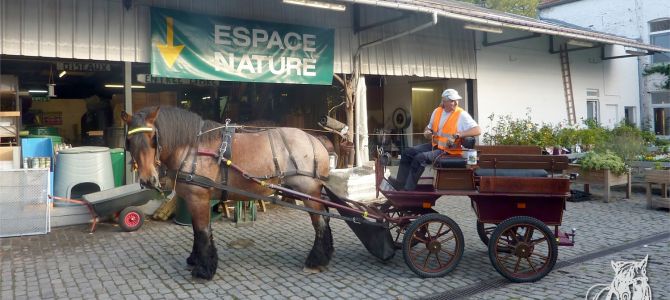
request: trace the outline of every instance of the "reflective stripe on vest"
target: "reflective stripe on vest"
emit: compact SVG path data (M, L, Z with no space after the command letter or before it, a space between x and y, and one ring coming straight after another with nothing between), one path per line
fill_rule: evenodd
M460 155L462 151L460 147L456 148L449 148L448 142L449 142L448 136L450 135L453 136L457 131L457 126L460 115L460 113L464 110L457 106L454 111L450 115L445 122L442 128L442 130L438 130L440 120L443 112L443 108L438 106L432 125L433 135L432 143L433 147L437 146L437 148L442 150L450 154L455 155Z

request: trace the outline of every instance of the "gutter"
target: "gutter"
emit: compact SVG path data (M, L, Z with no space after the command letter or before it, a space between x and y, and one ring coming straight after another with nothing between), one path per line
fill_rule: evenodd
M608 44L616 44L654 52L670 52L670 49L659 47L638 42L634 40L609 35L577 30L546 24L536 21L532 21L501 14L496 14L474 9L469 9L454 7L443 4L426 1L388 0L338 0L344 2L389 8L399 10L405 10L435 14L453 19L490 26L500 27L533 32L550 35L554 35L569 38L581 39ZM423 5L416 5L417 2Z

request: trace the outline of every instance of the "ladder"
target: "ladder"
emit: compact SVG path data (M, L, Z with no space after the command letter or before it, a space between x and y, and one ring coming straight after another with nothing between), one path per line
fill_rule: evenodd
M562 77L565 97L568 120L568 124L572 125L576 124L576 117L574 105L573 89L572 86L570 69L568 52L566 45L561 45L559 53L560 53L560 58Z

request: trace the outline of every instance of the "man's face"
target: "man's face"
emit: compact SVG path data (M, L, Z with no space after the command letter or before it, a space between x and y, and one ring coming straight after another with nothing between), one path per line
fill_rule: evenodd
M445 97L442 98L442 103L445 110L449 112L453 111L456 107L458 105L458 101L455 100L451 100Z

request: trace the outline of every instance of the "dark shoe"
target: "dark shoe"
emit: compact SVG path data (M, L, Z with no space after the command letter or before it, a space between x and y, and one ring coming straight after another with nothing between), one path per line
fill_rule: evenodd
M395 178L391 177L390 176L387 180L396 191L402 191L404 188L404 184L399 183Z

